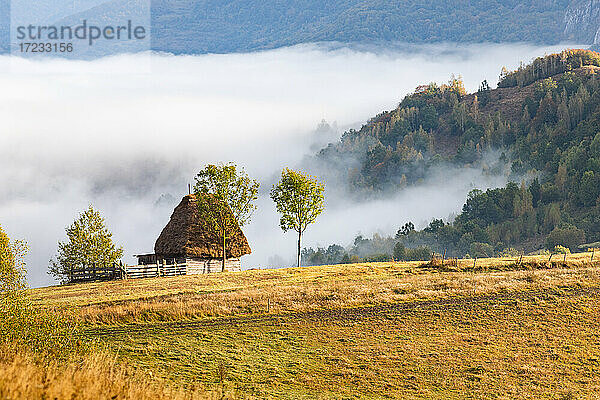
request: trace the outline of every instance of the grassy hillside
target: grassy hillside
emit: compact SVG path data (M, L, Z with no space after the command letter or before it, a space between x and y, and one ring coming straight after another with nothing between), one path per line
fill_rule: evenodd
M547 256L497 259L446 261L444 267L438 263L383 263L252 271L201 276L85 284L36 289L31 293L37 307L50 308L75 307L76 315L84 322L83 341L97 341L117 358L149 376L189 388L205 387L217 396L223 391L227 398L321 398L326 399L361 398L591 398L600 388L595 376L600 368L599 315L600 301L600 260L590 261L591 252L568 256L554 256L550 264Z
M34 304L44 307L77 306L77 313L86 323L97 324L137 323L260 314L265 313L269 303L271 312L302 312L325 308L372 305L390 302L435 299L458 295L472 295L474 278L481 278L476 288L478 294L487 294L505 290L516 291L527 288L511 277L526 268L554 270L563 266L564 255L554 255L548 265L549 256L539 256L480 259L446 260L443 268L438 264L430 267L430 262L371 263L301 268L255 270L233 273L175 278L164 278L103 282L34 289L30 293ZM579 267L588 266L592 253L568 254L566 267L575 268L573 273L579 273ZM494 271L496 280L487 280L489 271ZM550 280L551 273L547 277L550 286L558 282ZM600 254L596 253L595 262L600 258Z

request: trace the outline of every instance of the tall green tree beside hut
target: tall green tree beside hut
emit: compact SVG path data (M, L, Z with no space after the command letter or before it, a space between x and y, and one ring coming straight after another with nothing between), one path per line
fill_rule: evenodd
M90 205L70 226L66 228L67 242L58 242L58 253L54 259L50 260L49 273L63 283L68 281L71 270L81 267L102 266L111 266L123 257L123 248L116 246L112 239L112 234L105 225L105 221L101 214Z
M280 219L280 225L283 231L293 230L298 233L297 265L300 267L301 261L301 243L303 234L309 225L315 222L324 209L324 185L317 178L289 169L285 169L282 173L280 181L272 187L271 197L274 201L278 212L282 215Z
M222 240L222 270L225 271L227 256L227 242L237 230L250 222L253 213L256 209L254 203L258 196L259 183L249 177L243 168L239 168L233 163L215 165L208 165L196 175L194 190L200 214L219 234Z

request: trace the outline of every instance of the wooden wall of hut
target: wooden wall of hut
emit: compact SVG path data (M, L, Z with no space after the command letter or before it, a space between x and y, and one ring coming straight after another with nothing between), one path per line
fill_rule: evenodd
M186 262L187 266L187 275L203 274L212 273L217 273L222 272L222 259L212 259L192 258L188 258ZM229 272L237 272L241 271L241 262L240 258L230 258L226 260L225 269Z

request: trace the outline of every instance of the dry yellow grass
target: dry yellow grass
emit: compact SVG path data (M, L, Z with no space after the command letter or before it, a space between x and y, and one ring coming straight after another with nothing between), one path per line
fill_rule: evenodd
M62 366L55 363L41 366L21 357L13 361L0 359L0 398L132 398L210 398L226 391L226 398L329 399L352 398L370 399L393 398L437 399L560 398L588 399L600 389L598 381L600 350L598 339L600 296L600 256L590 262L591 253L549 258L549 256L476 260L446 260L443 266L427 266L423 263L379 263L249 271L235 273L97 283L37 289L30 291L37 307L73 310L85 324L82 340L100 343L110 351Z
M220 385L215 371L223 364L228 387L260 399L482 399L594 399L599 392L600 329L600 290L566 287L539 291L402 303L376 306L323 310L305 313L229 317L185 322L181 321L96 327L87 332L90 337L101 337L125 358L139 366L178 382L202 382L207 385Z
M260 314L268 311L280 313L304 311L326 308L346 307L480 294L550 288L561 285L600 286L600 261L590 262L590 253L569 255L565 264L563 256L554 256L551 265L547 256L495 259L467 260L446 260L444 268L423 268L424 262L359 264L273 270L259 270L222 274L109 282L36 289L31 293L37 304L47 307L76 306L78 315L86 322L105 324L158 321L170 321L245 314Z
M126 365L117 363L115 356L104 352L97 352L66 362L47 361L42 363L22 354L3 354L0 358L0 398L8 400L35 399L79 399L83 400L112 399L131 399L148 400L152 399L177 400L215 399L221 397L220 393L207 391L198 387L176 388L171 384L142 371L136 371Z

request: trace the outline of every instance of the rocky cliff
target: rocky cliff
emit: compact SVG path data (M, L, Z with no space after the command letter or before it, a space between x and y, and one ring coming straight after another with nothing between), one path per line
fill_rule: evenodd
M565 28L564 33L565 39L586 44L592 44L596 46L600 45L600 0L575 0L568 8L565 13Z

